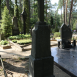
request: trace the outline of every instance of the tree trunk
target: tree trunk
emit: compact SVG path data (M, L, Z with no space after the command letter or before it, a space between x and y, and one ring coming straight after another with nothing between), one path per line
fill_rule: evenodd
M21 0L19 0L20 6L22 11L22 7Z
M62 6L61 8L61 23L62 21Z
M64 25L65 23L65 1L63 0L63 4L64 14Z
M47 7L46 9L46 19L47 17ZM46 6L47 4L47 0L46 1Z
M7 8L9 10L9 14L10 12L9 1L10 0L6 0L6 4Z
M1 22L1 0L0 1L0 24ZM1 24L0 26L1 28Z
M66 7L65 19L66 20L65 22L67 25L67 9L68 5L67 4L68 4L68 0L66 0Z
M0 1L0 21L1 19L1 0Z
M71 0L71 5L70 10L69 21L69 25L71 29L70 23L71 19L71 15L73 6L73 0Z

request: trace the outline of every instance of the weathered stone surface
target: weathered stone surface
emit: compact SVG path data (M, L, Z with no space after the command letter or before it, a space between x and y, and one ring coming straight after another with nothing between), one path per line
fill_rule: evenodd
M13 28L17 29L18 27L18 22L17 17L13 17L13 23L14 27Z
M13 17L13 25L14 25L12 29L12 35L19 35L18 23L17 17Z
M50 40L49 42L50 38L50 31L48 27L45 22L41 23L43 22L37 22L32 32L33 32L32 37L32 48L31 55L36 58L39 58L51 56L50 45Z
M12 29L12 35L19 35L19 29Z
M70 27L64 24L62 24L61 29L61 36L62 42L62 46L65 48L71 47L71 43L72 33L71 29L69 28Z
M45 22L37 22L32 32L32 48L31 55L29 59L30 63L29 61L29 69L30 77L54 77L53 74L53 57L51 56L50 45L50 30L48 26L47 26Z
M24 10L22 13L23 25L23 33L26 34L26 22L27 14L25 10L25 7Z
M30 63L29 67L30 67L29 71L30 73L30 77L55 77L51 75L53 75L53 57L45 57L47 58L36 59L32 56L30 56L29 59Z
M38 0L38 16L39 22L36 23L35 26L32 31L32 48L31 55L29 59L30 61L29 67L30 71L29 69L30 77L53 77L53 57L51 56L50 45L50 29L49 28L44 21L44 0Z

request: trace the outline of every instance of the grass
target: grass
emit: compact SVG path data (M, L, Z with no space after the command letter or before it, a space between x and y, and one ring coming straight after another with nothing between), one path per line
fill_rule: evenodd
M57 37L54 39L58 40L56 39L61 39L61 37Z
M31 43L33 41L30 39L23 39L21 40L16 40L18 44L20 44ZM12 39L12 41L13 41L13 40Z

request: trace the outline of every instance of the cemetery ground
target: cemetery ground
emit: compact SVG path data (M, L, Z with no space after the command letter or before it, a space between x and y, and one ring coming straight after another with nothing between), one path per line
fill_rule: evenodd
M29 56L31 53L31 51L30 50L24 51L25 52L20 51L20 49L13 45L12 44L12 48L10 49L1 49L0 47L1 50L0 51L1 56L2 54L3 62L7 75L9 76L7 77L29 77L27 76L29 72ZM54 66L54 73L55 77L72 77L67 74L65 72L55 65ZM1 62L0 64L0 77L4 77L3 69L1 65ZM52 41L51 45L53 46L57 46L57 41ZM31 46L30 45L26 48L30 48ZM3 52L4 53L1 52L2 50Z
M4 48L0 47L0 54L2 58L5 70L8 77L28 77L29 69L29 55L31 55L31 43L27 44L23 46L24 45L19 45L15 43L14 44L11 40L10 44L11 42L11 48L9 49L2 49ZM69 75L57 66L54 64L54 73L55 77L72 77ZM0 77L4 77L4 74L3 69L0 61ZM57 47L57 44L58 42L54 40L55 41L51 41L51 46L53 49L54 46ZM15 39L14 42L16 42Z

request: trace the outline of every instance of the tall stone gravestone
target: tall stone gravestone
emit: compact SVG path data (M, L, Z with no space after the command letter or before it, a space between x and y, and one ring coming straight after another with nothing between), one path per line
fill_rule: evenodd
M23 33L26 34L26 22L27 14L25 10L25 7L24 10L21 15L22 15L23 23Z
M44 0L38 0L39 8L40 9L39 12L39 22L36 23L35 26L32 31L32 45L31 56L29 58L29 73L30 73L29 77L54 77L53 74L53 61L54 63L53 58L51 55L50 46L50 29L49 28L44 21L44 7L43 9L44 5Z
M72 47L71 44L72 32L70 28L68 28L70 27L65 24L62 24L61 29L61 34L62 44L62 48L68 48Z
M13 25L14 25L12 29L12 35L19 35L18 23L17 17L13 17Z

